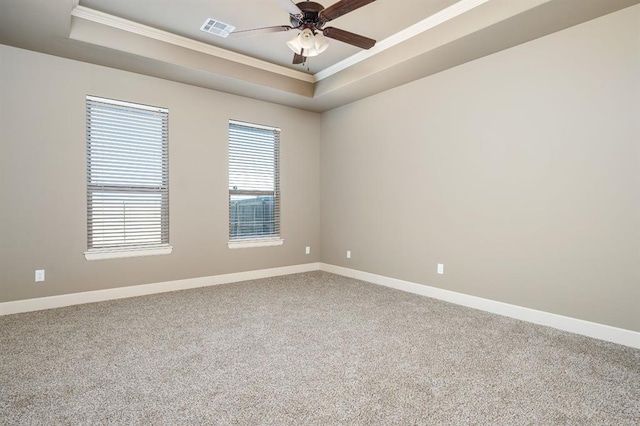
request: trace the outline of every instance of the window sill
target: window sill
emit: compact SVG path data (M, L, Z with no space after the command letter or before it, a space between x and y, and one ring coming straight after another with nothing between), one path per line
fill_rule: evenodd
M273 239L247 240L228 241L228 248L230 249L249 248L258 247L279 246L284 244L284 240L279 238Z
M162 246L160 247L155 247L135 249L115 250L90 250L85 252L85 258L90 261L95 260L99 260L145 256L164 255L172 253L172 246Z

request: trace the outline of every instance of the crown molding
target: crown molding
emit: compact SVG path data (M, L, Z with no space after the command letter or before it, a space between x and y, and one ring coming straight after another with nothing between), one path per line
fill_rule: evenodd
M345 59L314 74L315 82L320 81L348 68L397 45L407 40L455 18L473 9L490 1L491 0L462 0L454 4L397 33L379 42L369 50L363 50Z
M84 6L78 5L72 9L71 16L115 28L174 45L252 67L310 83L314 83L315 79L313 75L294 70L265 61L185 37L102 12Z

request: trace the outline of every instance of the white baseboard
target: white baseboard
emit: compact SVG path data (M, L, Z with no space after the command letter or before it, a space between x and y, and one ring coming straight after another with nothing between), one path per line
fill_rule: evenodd
M286 275L319 270L320 263L305 264L242 272L220 275L187 279L140 285L68 294L0 303L0 315L6 315L55 308L74 305L147 295L159 293L217 285L270 277Z
M320 270L357 279L380 285L445 301L501 315L582 335L640 349L640 333L633 331L555 314L500 302L415 283L324 263L320 263Z
M640 349L640 333L633 331L500 302L420 284L361 271L323 263L305 264L203 277L92 291L0 303L0 315L6 315L61 307L96 302L161 293L244 281L320 270L360 280L489 312L582 335Z

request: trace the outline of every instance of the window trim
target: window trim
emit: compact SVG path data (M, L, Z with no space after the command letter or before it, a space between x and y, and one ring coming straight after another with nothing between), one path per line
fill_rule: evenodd
M284 240L281 238L269 238L265 237L264 239L252 239L240 240L242 239L234 240L230 240L228 243L228 249L237 249L259 247L279 246L284 244Z
M173 248L170 244L165 246L155 246L136 249L96 249L84 251L85 259L89 261L121 258L163 255L171 254Z
M88 246L91 238L89 229L86 230L87 234L87 249L84 253L85 259L89 261L122 258L147 256L164 255L170 254L173 249L169 242L169 212L167 211L167 215L165 219L167 228L167 239L157 244L134 246L122 246L90 248ZM165 124L168 124L168 108L158 107L142 104L89 95L85 95L85 102L87 114L86 120L88 124L89 118L89 103L102 103L118 107L128 108L165 114ZM169 186L168 177L169 171L168 158L167 156L163 172L166 176L166 184L163 184L166 197L167 209L169 201ZM87 136L86 144L87 154L87 171L91 167L89 163L90 153L89 143L90 139L90 130L87 124L86 132ZM163 149L167 152L163 155L168 155L168 128L163 139ZM89 176L87 176L86 188L88 195L98 188L93 188L89 181ZM90 209L88 198L86 207L87 219L87 225L89 222Z
M279 127L263 125L239 120L229 119L228 122L227 164L228 168L228 178L231 164L229 155L231 138L230 137L231 125L277 132L275 151L276 158L275 167L275 186L273 191L242 189L228 189L228 225L229 229L228 236L228 249L234 249L281 246L285 243L282 237L281 216L281 195L280 170L281 162L280 158L281 154L281 139L280 135L281 131ZM231 206L230 204L232 195L269 195L274 194L274 200L277 217L277 235L267 235L263 237L253 235L242 237L231 238Z

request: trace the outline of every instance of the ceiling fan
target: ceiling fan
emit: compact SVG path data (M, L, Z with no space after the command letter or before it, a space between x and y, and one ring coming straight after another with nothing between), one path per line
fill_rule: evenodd
M376 41L366 37L333 27L323 27L326 23L370 3L376 0L341 0L325 9L321 4L311 1L303 1L296 3L291 0L278 0L282 7L289 13L291 25L274 26L247 30L235 31L231 33L230 37L242 37L268 33L288 31L294 29L302 31L286 44L294 53L293 64L304 64L308 57L316 56L326 50L328 46L328 42L325 37L333 39L365 49L369 49L375 45Z

